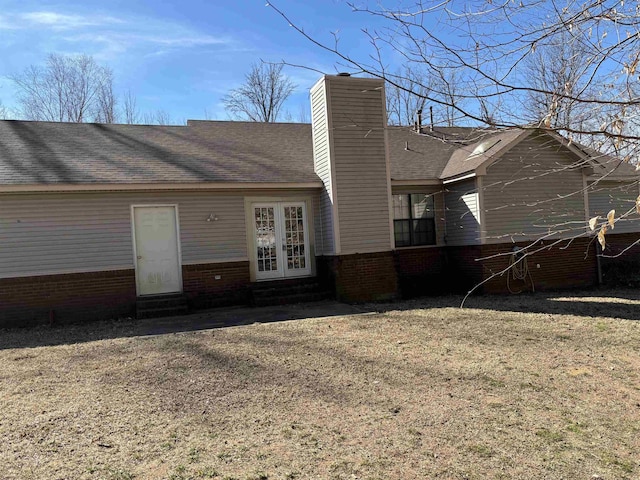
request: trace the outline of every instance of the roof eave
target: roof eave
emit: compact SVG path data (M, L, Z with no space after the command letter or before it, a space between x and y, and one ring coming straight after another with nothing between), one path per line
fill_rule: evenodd
M437 178L417 179L395 179L391 178L391 186L429 186L433 185L437 186L442 184L441 180Z
M182 183L101 183L67 184L60 183L50 184L8 184L0 185L0 193L60 192L107 192L130 191L178 191L201 190L237 190L292 189L320 189L323 185L321 181L310 181L306 182L204 182Z

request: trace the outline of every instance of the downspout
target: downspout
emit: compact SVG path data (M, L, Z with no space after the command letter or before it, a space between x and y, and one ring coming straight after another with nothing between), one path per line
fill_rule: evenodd
M589 185L587 178L585 169L582 167L583 187L583 193L585 213L585 220L588 224L590 216L590 206L589 197L588 193ZM596 246L596 253L597 283L600 287L603 283L602 269L601 262L601 256L602 250L599 242L595 242ZM588 233L588 227L585 227L585 228Z
M601 261L601 248L600 244L596 241L596 256L597 274L598 286L602 286L603 282L602 272Z

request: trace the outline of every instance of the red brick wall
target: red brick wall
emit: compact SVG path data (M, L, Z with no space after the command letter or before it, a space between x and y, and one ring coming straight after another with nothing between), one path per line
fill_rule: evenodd
M118 270L113 271L25 277L21 278L0 279L0 327L19 326L26 326L53 321L57 323L93 321L135 315L135 270Z
M135 270L126 270L0 279L0 327L28 326L40 323L48 323L52 320L56 323L85 322L110 319L135 315L136 291ZM191 265L183 266L183 286L191 308L198 308L235 304L244 304L248 303L249 262L231 262L233 263ZM221 278L216 280L217 274Z
M347 255L334 257L325 257L324 262L326 266L327 273L331 278L335 286L336 298L341 301L353 302L377 301L395 299L398 294L397 276L393 251L376 253Z
M443 293L448 288L445 276L447 271L447 257L445 248L435 247L413 248L399 249L394 252L400 292L403 298Z
M482 263L476 260L483 257L481 246L452 246L446 248L448 262L445 280L451 292L464 293L483 280L483 268Z
M531 291L531 279L536 291L573 288L593 286L597 283L597 268L595 246L591 238L579 238L570 242L564 241L552 246L553 241L549 240L539 243L527 250L533 254L527 257L528 268L531 275L526 282L510 279L510 285L513 291ZM500 244L496 245L483 245L481 251L482 257L487 259L482 261L483 279L487 279L493 274L500 272L508 267L514 244ZM507 293L507 272L502 275L495 277L483 285L482 291L489 293ZM524 247L532 244L524 242L516 245ZM507 255L495 256L501 253L507 253Z
M249 303L250 267L249 262L232 262L230 263L221 263L190 265L183 266L183 287L191 308L208 308L218 306ZM216 280L216 276L221 277Z
M602 268L602 280L605 285L616 286L631 286L636 287L640 286L640 243L633 246L632 245L640 240L640 232L636 233L625 233L621 234L607 233L606 238L606 247L600 259Z

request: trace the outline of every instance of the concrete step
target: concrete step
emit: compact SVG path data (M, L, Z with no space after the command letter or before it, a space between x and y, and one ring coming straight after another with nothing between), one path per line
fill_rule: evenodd
M253 304L256 307L265 307L273 305L288 305L296 303L315 302L332 298L333 296L330 291L325 290L317 283L311 284L307 284L296 287L289 286L277 288L266 289L262 289L258 292L254 291Z
M274 296L284 296L318 292L323 290L322 286L317 282L306 282L298 284L289 284L265 286L261 285L253 289L253 294L254 298L266 298Z
M186 298L183 294L171 294L167 295L161 295L145 297L139 297L136 302L136 318L153 318L167 316L186 314L188 311L188 306Z

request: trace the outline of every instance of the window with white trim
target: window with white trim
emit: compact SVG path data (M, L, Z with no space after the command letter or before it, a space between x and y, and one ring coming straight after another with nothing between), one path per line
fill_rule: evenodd
M394 228L395 247L401 247L419 245L436 245L435 218L433 195L421 193L419 194L393 194Z

